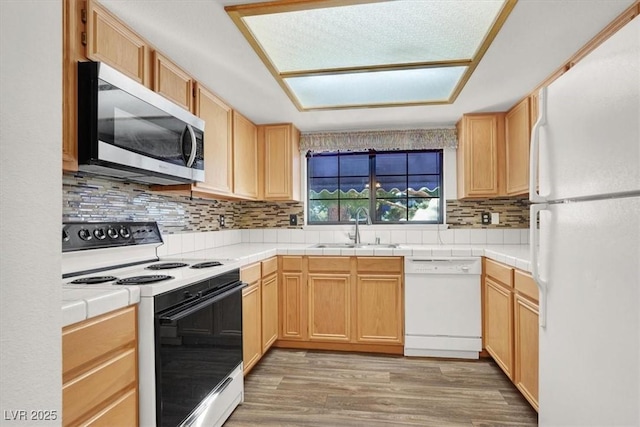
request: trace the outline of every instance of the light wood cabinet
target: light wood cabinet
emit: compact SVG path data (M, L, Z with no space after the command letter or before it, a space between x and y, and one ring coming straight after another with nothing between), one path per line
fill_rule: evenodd
M538 362L539 358L538 345L538 289L530 274L485 258L484 262L483 327L483 342L486 350L534 408L538 411Z
M77 131L77 62L85 59L85 48L82 43L83 35L86 36L84 24L81 19L85 6L83 1L77 0L66 0L62 2L63 10L63 108L62 112L63 118L62 153L63 171L70 171L74 172L78 170Z
M464 115L457 125L458 138L457 159L457 176L458 198L496 197L503 193L504 179L502 170L504 161L504 113L492 113L488 114L472 114Z
M88 0L86 12L86 57L92 60L105 62L138 82L150 88L150 49L146 42L103 7L93 0Z
M191 76L166 57L157 51L153 51L153 90L185 109L189 111L193 111L194 85L194 81Z
M262 353L261 326L260 286L258 282L244 289L242 298L243 302L242 308L243 310L243 356L244 374L246 375L260 359Z
M307 329L307 293L305 277L306 275L303 271L303 256L280 256L279 260L281 279L280 277L279 300L279 316L280 320L279 331L279 339L294 340L307 340L308 336Z
M529 152L531 127L530 122L530 111L529 98L525 98L508 112L505 117L506 162L506 193L508 196L526 194L529 190Z
M268 200L301 201L300 181L299 131L291 124L278 124L276 125L266 125L258 127L258 142L260 153L262 178L261 199Z
M62 331L62 350L63 364L62 369L63 399L62 425L138 425L137 312L136 306L130 306L66 327Z
M357 314L356 325L356 341L363 343L393 343L402 344L404 336L403 331L402 275L386 275L358 274L356 281L356 306L355 310Z
M538 397L539 365L539 319L538 290L530 275L516 270L514 277L516 292L514 302L514 383L524 396L537 411L539 408Z
M261 281L262 293L261 297L262 321L262 354L266 353L278 337L278 290L277 257L273 257L268 260L261 262L262 270L262 277Z
M326 274L308 273L308 310L309 340L347 342L351 340L351 309L350 305L351 277L350 273L342 274Z
M404 336L403 259L399 257L291 256L281 256L280 260L281 276L280 312L281 326L278 343L281 347L401 353Z
M233 185L232 156L233 152L232 141L232 109L216 96L201 85L195 84L195 104L194 113L205 121L204 160L205 181L194 184L192 191L200 196L220 195L225 197L233 194Z
M240 198L251 199L257 199L258 195L258 161L257 138L257 128L252 122L236 111L233 111L233 165L234 187L234 195Z
M402 344L404 339L404 305L403 282L403 259L399 257L356 257L355 308L353 312L357 313L355 338L358 343L391 343Z
M485 343L486 349L509 378L513 378L513 292L508 288L498 282L487 277L485 280L485 330L486 336Z

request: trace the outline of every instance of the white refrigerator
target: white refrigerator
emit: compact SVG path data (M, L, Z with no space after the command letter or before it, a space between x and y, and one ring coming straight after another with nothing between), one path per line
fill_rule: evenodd
M532 271L540 290L539 369L539 423L543 426L640 426L640 36L640 17L636 17L561 77L540 91L539 118L532 131L530 175Z

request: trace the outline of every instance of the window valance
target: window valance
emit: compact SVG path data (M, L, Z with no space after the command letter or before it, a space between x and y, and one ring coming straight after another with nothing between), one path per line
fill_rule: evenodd
M300 142L300 152L360 151L371 149L383 151L396 150L410 150L456 148L457 144L456 129L442 128L437 129L390 130L372 131L330 132L315 132L301 133Z

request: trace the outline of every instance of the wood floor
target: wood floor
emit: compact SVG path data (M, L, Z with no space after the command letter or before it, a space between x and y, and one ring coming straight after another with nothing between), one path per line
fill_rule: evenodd
M259 363L245 379L245 403L239 406L228 420L224 427L245 426L445 426L537 426L537 414L492 360L468 361L454 361L379 355L287 350L273 348Z

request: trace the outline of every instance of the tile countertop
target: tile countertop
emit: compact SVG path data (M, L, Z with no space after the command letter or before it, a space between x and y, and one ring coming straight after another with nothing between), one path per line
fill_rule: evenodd
M315 244L273 243L242 243L234 245L224 246L175 255L162 257L162 261L185 258L194 259L233 259L238 262L229 263L229 268L236 268L251 264L278 255L382 256L415 256L448 257L483 256L525 271L531 272L529 245L401 245L397 248L315 248ZM65 326L133 304L140 303L140 288L133 286L115 289L111 286L92 285L90 288L77 286L63 288L62 304L63 326Z

